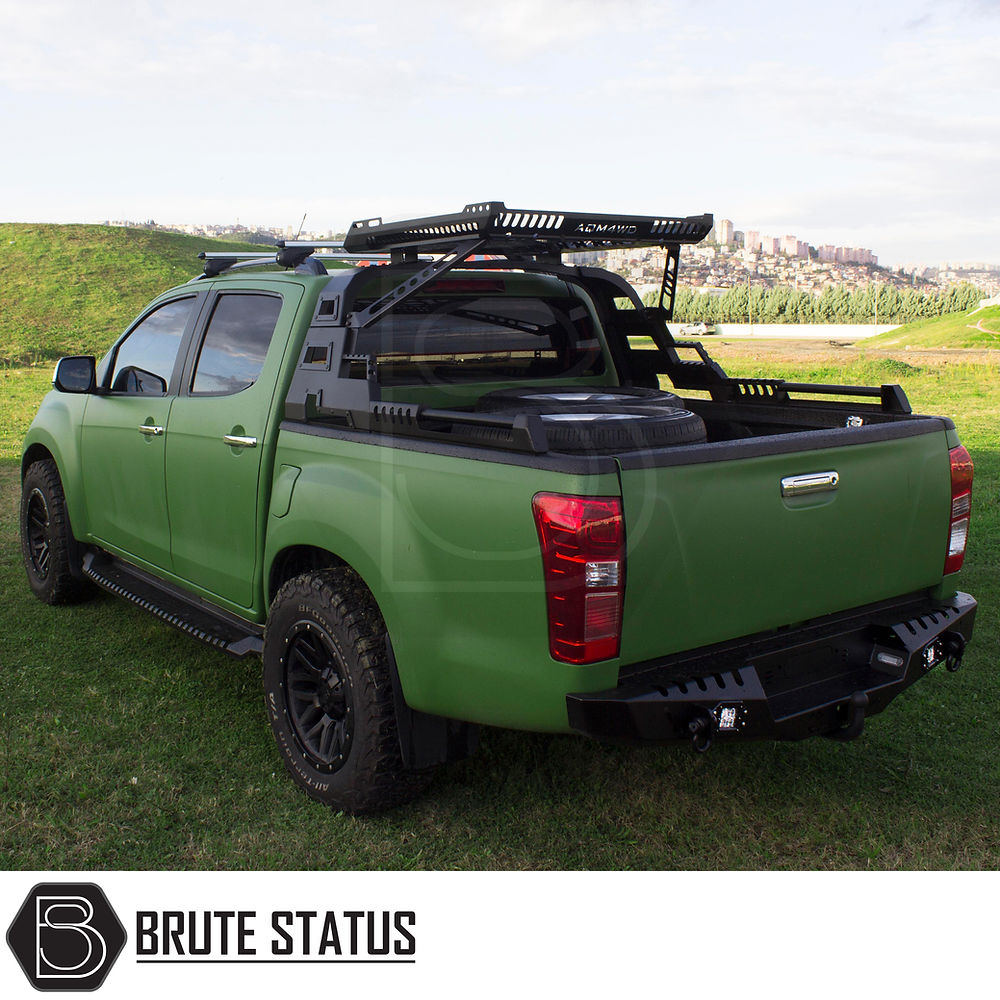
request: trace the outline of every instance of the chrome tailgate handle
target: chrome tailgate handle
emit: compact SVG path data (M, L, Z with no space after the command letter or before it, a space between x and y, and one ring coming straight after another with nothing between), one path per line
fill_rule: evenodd
M786 497L791 497L815 493L833 491L838 488L839 480L839 474L835 471L825 472L798 476L786 477L781 480L781 496Z
M249 436L225 434L222 439L225 444L234 447L257 447L257 438L253 436Z
M139 432L147 436L161 436L164 432L164 426L144 424L138 427Z

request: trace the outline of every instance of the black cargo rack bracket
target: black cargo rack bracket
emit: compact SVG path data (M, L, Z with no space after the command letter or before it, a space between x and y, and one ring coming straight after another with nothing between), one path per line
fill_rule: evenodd
M651 353L659 355L651 365L653 371L667 375L676 389L707 390L715 402L787 405L793 402L789 393L878 399L873 403L856 403L853 407L868 412L875 411L887 414L906 415L913 411L903 388L897 384L885 384L874 387L794 382L778 379L729 377L699 341L679 341L674 339L666 325L667 313L663 308L651 307L644 310L652 339L659 350ZM800 405L847 407L846 403L825 401L816 403L800 401ZM698 355L697 359L683 359L677 348L691 350Z
M352 312L347 316L346 325L351 328L364 328L452 268L459 264L477 251L482 248L484 241L480 239L467 239L454 244L447 253L383 295L365 309L357 312Z
M899 384L883 384L879 386L860 386L791 382L781 379L739 378L727 377L723 383L709 386L713 401L770 404L788 404L792 401L788 393L845 397L874 398L879 402L853 404L850 408L868 411L873 409L886 414L906 415L912 412L907 396ZM844 407L847 403L826 401L809 404L814 405L833 405Z

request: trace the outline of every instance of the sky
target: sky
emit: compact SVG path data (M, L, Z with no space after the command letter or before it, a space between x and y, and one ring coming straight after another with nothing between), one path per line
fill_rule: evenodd
M343 230L356 218L404 218L459 210L469 202L498 199L515 208L681 215L712 213L744 230L872 249L884 264L1000 261L1000 0L770 2L561 0L296 2L0 0L0 221L95 222L114 219L283 226Z

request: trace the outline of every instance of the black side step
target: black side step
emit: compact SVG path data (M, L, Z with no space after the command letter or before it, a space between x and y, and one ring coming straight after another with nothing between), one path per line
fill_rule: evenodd
M113 594L123 597L171 625L209 645L236 657L261 654L263 646L263 628L218 609L103 552L90 551L83 558L83 572L86 577Z

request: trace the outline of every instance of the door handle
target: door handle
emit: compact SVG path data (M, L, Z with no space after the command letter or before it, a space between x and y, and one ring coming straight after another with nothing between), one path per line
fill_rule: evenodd
M138 430L143 434L147 436L161 436L164 432L164 426L144 424L143 425L139 425Z
M234 447L257 447L257 438L254 436L248 436L225 434L222 439L225 444Z
M838 488L839 480L839 474L835 471L831 471L800 476L786 477L781 480L781 496L790 497L815 493L834 491Z

